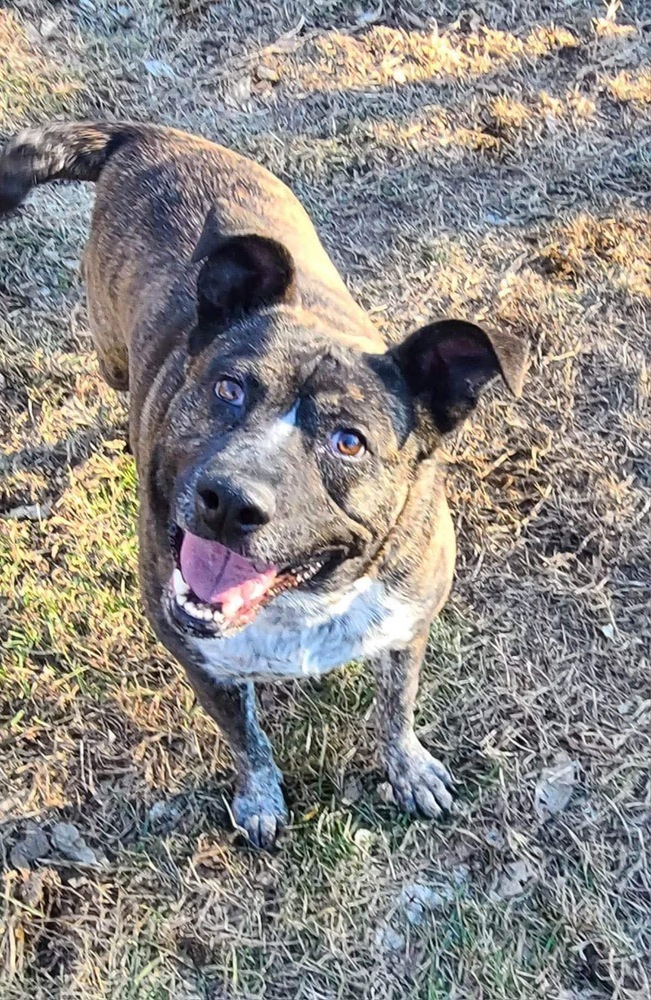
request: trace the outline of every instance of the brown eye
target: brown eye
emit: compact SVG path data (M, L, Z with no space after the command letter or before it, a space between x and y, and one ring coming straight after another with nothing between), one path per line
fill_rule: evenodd
M235 406L241 406L244 401L244 392L243 388L239 383L232 379L225 378L218 381L215 386L215 393L221 399Z
M356 458L362 456L366 449L366 444L363 437L356 431L349 429L341 429L334 432L330 437L330 443L331 449L337 454L349 458Z

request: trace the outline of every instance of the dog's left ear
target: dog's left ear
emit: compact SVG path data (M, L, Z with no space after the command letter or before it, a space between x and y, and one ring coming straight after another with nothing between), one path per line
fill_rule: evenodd
M409 336L391 352L401 370L412 393L430 413L438 430L443 433L449 432L476 406L480 392L486 383L499 374L516 397L521 394L527 351L525 346L518 338L503 332L486 332L474 323L450 319L428 324Z
M197 280L197 307L199 320L223 323L236 317L292 298L295 275L294 261L287 248L274 239L259 234L220 235L212 213L208 217L192 258L193 262L204 261Z

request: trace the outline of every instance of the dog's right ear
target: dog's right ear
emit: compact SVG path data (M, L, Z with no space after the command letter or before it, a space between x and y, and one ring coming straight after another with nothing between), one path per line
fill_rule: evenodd
M203 261L197 282L197 311L200 324L223 325L236 318L264 307L292 300L295 275L294 262L288 250L278 241L258 234L224 235L219 232L212 212L208 217L192 258L193 262Z

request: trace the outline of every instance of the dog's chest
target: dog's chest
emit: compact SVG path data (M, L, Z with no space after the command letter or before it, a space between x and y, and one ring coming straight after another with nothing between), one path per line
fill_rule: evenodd
M260 613L253 623L231 638L219 639L192 639L191 646L201 667L215 680L279 680L295 677L318 676L354 659L368 658L385 649L402 647L411 640L421 615L419 606L388 590L381 582L365 577L347 591L339 594L323 596L286 594Z

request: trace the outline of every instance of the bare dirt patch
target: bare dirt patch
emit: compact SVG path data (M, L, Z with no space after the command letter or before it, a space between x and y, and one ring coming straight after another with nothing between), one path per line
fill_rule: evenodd
M461 544L457 583L451 602L434 629L420 703L420 733L457 772L462 814L441 827L406 820L385 801L373 756L372 679L361 665L316 684L263 692L263 708L286 776L294 823L278 855L263 857L233 845L224 804L230 776L227 753L174 666L154 641L140 611L136 585L134 468L124 449L124 405L100 382L86 331L78 265L93 192L76 185L35 192L23 213L0 226L0 429L3 441L0 525L0 627L3 637L0 782L3 874L0 995L4 998L310 998L454 998L458 1000L642 1000L650 995L651 627L650 189L649 11L643 0L605 5L586 0L468 6L449 1L376 4L167 0L133 3L21 1L0 9L0 136L50 116L101 115L157 120L204 133L263 161L299 193L359 299L390 338L443 311L505 324L531 341L534 359L522 403L494 393L450 449L450 495ZM548 810L551 774L572 774L558 810ZM62 848L60 823L74 827L87 854Z

